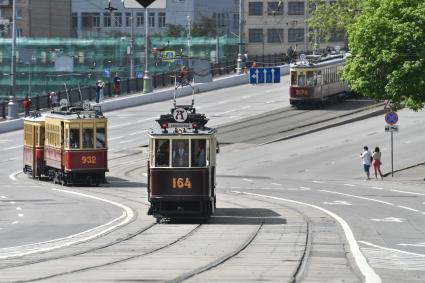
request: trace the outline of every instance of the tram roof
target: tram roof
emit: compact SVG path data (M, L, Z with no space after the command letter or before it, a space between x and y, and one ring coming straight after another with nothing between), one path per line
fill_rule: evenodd
M24 121L29 122L45 122L46 118L46 117L44 113L40 114L42 113L37 113L35 114L24 118Z
M306 56L304 60L297 61L297 62L290 65L291 70L292 69L305 68L314 68L323 67L346 61L347 55L348 54L339 54L335 55L329 55L325 56L317 55L310 55Z
M161 129L151 129L149 133L150 136L174 137L178 137L203 136L209 136L214 135L217 131L216 129L210 128L204 127L206 128L198 129L192 129L182 128L168 129L166 133L165 131Z
M100 109L86 109L79 107L59 107L54 109L51 113L46 114L47 119L48 118L54 118L68 120L79 120L102 119L107 119L103 115Z

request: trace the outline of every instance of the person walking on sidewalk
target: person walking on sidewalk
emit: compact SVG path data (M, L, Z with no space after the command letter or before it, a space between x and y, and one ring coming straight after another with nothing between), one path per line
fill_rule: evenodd
M115 97L119 96L121 93L121 89L120 82L121 84L121 79L118 74L119 73L116 73L114 79L113 77L113 82L115 94Z
M103 99L103 94L104 82L102 80L98 80L96 83L96 103L100 103L102 102L104 98Z
M25 117L29 116L31 107L31 100L27 97L29 96L25 96L24 100L22 102L23 110L24 108Z
M381 180L383 180L383 176L380 167L382 163L381 160L381 153L379 147L375 147L375 149L372 155L373 160L372 164L374 169L375 178L377 179L377 173L379 173L379 175L381 178Z
M370 167L372 159L372 155L368 149L368 147L366 146L364 146L364 150L363 153L360 154L361 160L362 158L363 168L367 178L366 180L370 180Z

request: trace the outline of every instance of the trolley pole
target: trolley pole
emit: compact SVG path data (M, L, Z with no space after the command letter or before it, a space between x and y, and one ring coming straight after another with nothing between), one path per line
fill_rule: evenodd
M17 119L18 117L16 97L16 0L13 0L12 13L12 47L11 62L10 85L10 93L8 107L8 114L7 119Z
M144 78L144 84L143 93L149 93L153 91L152 86L152 79L149 74L148 68L149 64L148 44L148 10L146 6L145 11L145 58L145 70L143 80Z

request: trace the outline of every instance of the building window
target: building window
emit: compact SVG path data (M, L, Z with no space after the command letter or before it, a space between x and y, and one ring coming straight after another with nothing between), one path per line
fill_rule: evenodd
M288 42L304 42L304 29L302 28L292 28L288 29Z
M259 43L263 42L263 30L261 29L249 29L249 42L252 43Z
M22 19L23 17L23 8L21 7L16 7L16 19Z
M239 14L235 13L233 15L233 29L237 30L239 26Z
M92 19L93 27L100 27L100 14L98 13L93 13L92 15Z
M164 28L166 24L166 13L162 12L161 11L158 15L158 25L160 28Z
M263 14L263 2L249 2L249 16L262 16Z
M149 19L148 17L149 23L149 27L155 27L155 14L156 13L152 12L150 13L149 14Z
M126 27L130 27L131 25L132 18L131 17L131 13L127 13L129 12L125 13L125 23Z
M136 26L139 27L144 26L144 22L145 22L144 18L144 14L143 12L140 12L136 13Z
M275 1L277 2L268 2L267 9L267 15L273 15L271 16L279 15L283 15L283 2L279 2ZM279 3L282 3L280 6Z
M103 16L103 26L106 27L111 27L111 14L109 13L104 13Z
M283 29L268 29L267 32L267 39L268 43L283 43Z
M24 34L23 33L23 29L21 28L17 28L16 32L16 36L18 37L22 37Z
M89 13L83 13L81 14L82 20L82 27L85 28L91 28L92 26L92 21L91 14Z
M116 27L122 27L122 14L121 12L117 12L115 13L114 14L114 23Z
M288 15L304 15L304 10L305 10L304 6L304 2L288 2Z
M76 13L72 13L72 25L73 29L76 29L74 30L78 29L78 14Z

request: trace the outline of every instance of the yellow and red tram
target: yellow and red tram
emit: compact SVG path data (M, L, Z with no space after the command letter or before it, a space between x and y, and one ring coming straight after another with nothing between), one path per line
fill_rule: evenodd
M45 124L45 117L37 114L33 116L27 117L24 120L24 135L23 158L23 171L34 178L40 178L44 174L45 166L44 156Z
M171 114L163 115L157 121L162 129L152 130L149 134L148 188L148 198L150 203L149 214L154 216L158 222L163 218L171 219L186 218L209 218L214 212L216 205L216 179L215 181L217 144L216 135L216 130L205 126L208 120L203 114L198 114L193 106L175 106Z
M339 54L337 55L330 55L324 56L316 55L302 56L301 60L295 63L290 65L290 74L291 78L289 90L290 100L290 104L297 107L320 105L328 102L345 98L346 94L350 91L347 83L343 81L341 77L347 54Z
M104 117L99 107L92 107L87 103L84 108L80 107L71 107L63 106L56 109L44 116L44 141L39 141L44 145L43 156L43 166L37 170L37 177L45 176L51 179L55 183L68 184L85 183L91 185L98 185L106 181L104 173L108 171L107 158L107 118ZM24 121L24 136L30 139L32 122L30 118ZM25 163L29 163L32 157L24 157ZM24 150L24 156L31 154L28 151ZM31 172L26 165L24 172Z

